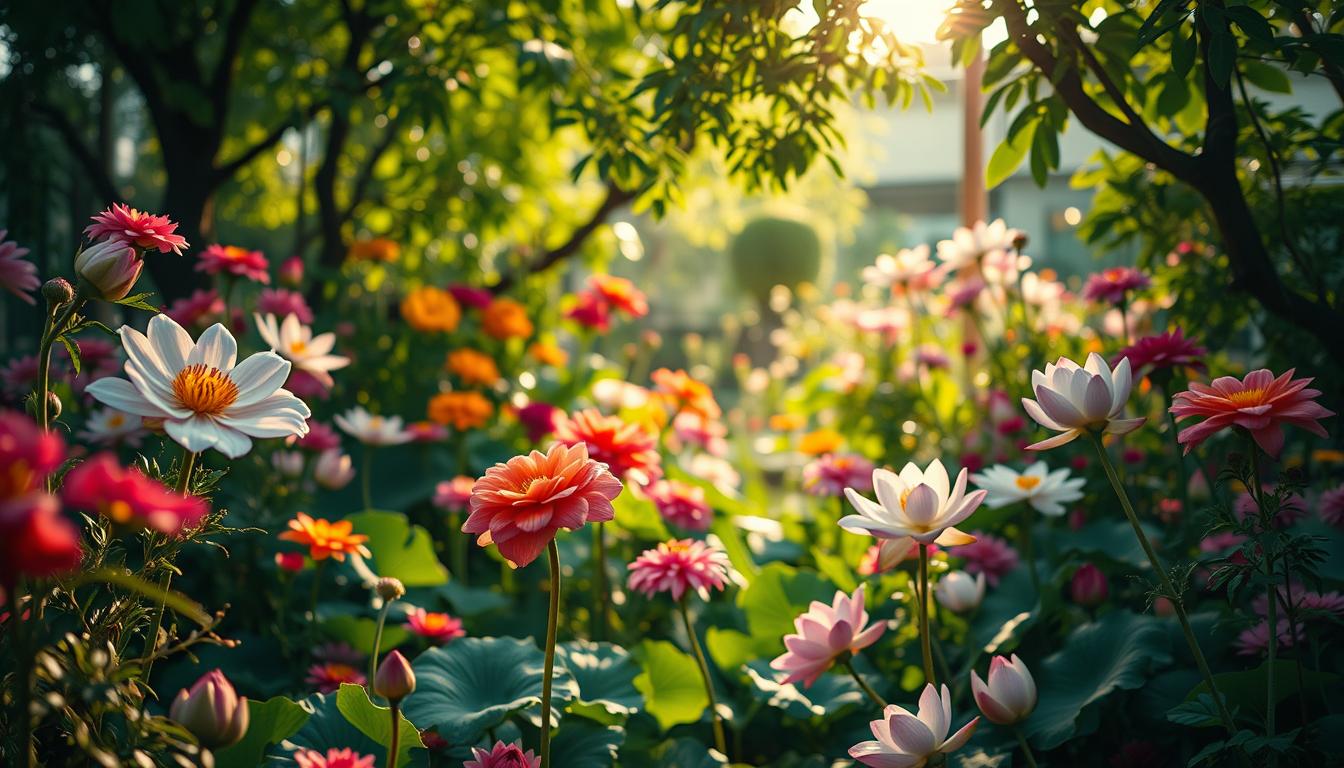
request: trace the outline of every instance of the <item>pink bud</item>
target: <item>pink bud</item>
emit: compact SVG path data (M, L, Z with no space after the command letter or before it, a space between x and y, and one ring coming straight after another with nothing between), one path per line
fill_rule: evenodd
M971 685L974 698L987 719L1001 725L1013 725L1026 719L1033 711L1037 702L1037 690L1032 676L1026 665L1014 654L1011 659L1000 656L993 657L986 680L982 680L975 671L971 671Z
M1075 571L1070 584L1070 594L1074 602L1085 607L1094 607L1105 601L1109 594L1108 582L1104 574L1094 565L1086 562Z
M135 248L119 240L104 240L82 250L76 257L75 268L80 277L98 291L101 298L112 302L126 297L139 278L144 263Z
M275 554L275 560L277 567L284 571L291 572L297 572L303 569L305 562L305 558L302 552L283 552Z
M281 264L278 275L279 282L283 285L298 288L302 283L305 269L302 257L298 256L292 256Z
M410 664L399 651L394 650L386 655L376 671L373 683L374 692L395 704L414 692L416 685L416 676Z
M215 750L237 743L247 731L249 714L246 698L238 697L233 687L220 670L216 669L201 677L190 689L183 689L173 701L169 711L170 717L192 733L204 748Z

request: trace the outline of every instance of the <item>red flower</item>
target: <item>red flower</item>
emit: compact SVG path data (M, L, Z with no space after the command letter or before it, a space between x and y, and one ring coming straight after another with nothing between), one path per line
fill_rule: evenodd
M470 513L462 528L465 533L479 534L478 544L485 547L494 542L504 557L516 566L525 566L534 560L561 529L577 530L587 523L611 520L615 516L611 501L622 491L622 485L604 465L590 458L584 443L569 447L557 442L545 455L536 450L495 465L476 481L469 504Z
M112 453L101 453L68 472L63 482L62 497L69 506L99 513L120 525L144 526L171 535L179 533L182 529L196 526L209 511L209 505L200 497L180 495L133 468L122 468Z
M1148 287L1151 283L1149 278L1137 270L1129 267L1114 267L1089 276L1083 290L1083 297L1088 300L1099 301L1117 305L1124 302L1129 293Z
M529 440L536 443L546 436L555 432L559 421L563 418L563 413L553 405L538 401L534 401L514 409L514 414L527 433Z
M0 585L10 594L19 575L42 578L73 570L79 566L82 556L79 528L61 514L56 498L46 493L35 492L21 496L0 500Z
M146 250L155 249L162 253L172 251L180 256L188 244L182 236L174 234L178 225L167 217L148 214L122 204L114 203L112 207L91 218L94 223L85 228L85 234L91 241L105 236L110 239L116 239Z
M366 683L366 677L355 667L347 664L331 662L310 665L305 681L316 688L317 692L328 693L338 691L342 683L351 683L362 685Z
M1307 388L1313 378L1293 379L1294 368L1276 378L1267 368L1250 372L1242 381L1230 376L1217 378L1209 385L1192 382L1189 390L1175 394L1170 410L1178 420L1199 416L1207 417L1203 421L1180 431L1177 442L1185 446L1186 453L1212 435L1228 427L1239 427L1249 431L1256 443L1270 456L1277 458L1284 444L1283 425L1295 425L1324 438L1328 433L1317 421L1335 414L1314 401L1321 394L1318 390Z
M57 432L45 432L31 419L20 413L0 410L0 499L10 498L26 494L38 488L50 473L60 466L65 457L65 446L63 440Z
M1174 332L1168 331L1158 335L1145 337L1120 351L1111 361L1112 365L1117 365L1122 358L1129 358L1132 370L1138 375L1147 375L1154 372L1179 367L1203 371L1207 368L1201 359L1208 351L1184 336L1182 329L1178 328Z
M597 274L590 277L589 284L604 302L633 318L639 318L648 315L649 307L645 295L635 287L630 280L610 275Z
M241 247L212 244L200 254L195 270L214 275L225 273L246 278L263 284L269 284L268 261L261 251L249 250Z
M600 332L607 332L610 328L610 305L597 293L590 291L582 291L576 295L576 304L565 313L566 317L573 320L583 327Z
M639 424L626 422L617 416L604 416L596 409L587 409L570 417L561 419L556 427L555 436L559 442L570 446L584 444L591 459L606 464L612 473L623 480L644 486L662 476L661 457L657 450L657 437Z
M464 284L453 284L448 287L449 293L462 305L482 309L487 307L494 301L494 295L487 289L475 287Z

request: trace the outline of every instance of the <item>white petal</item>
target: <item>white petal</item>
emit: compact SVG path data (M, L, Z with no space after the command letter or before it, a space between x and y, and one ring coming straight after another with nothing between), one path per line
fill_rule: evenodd
M163 363L169 378L186 365L186 359L192 349L193 343L189 333L166 314L159 314L150 319L147 327L148 337Z
M195 416L190 419L181 421L169 420L164 423L164 429L173 439L189 451L198 453L213 447L230 458L236 458L245 454L251 448L251 440L236 430L217 423L209 417Z
M237 343L225 326L216 322L202 334L187 359L187 365L201 363L224 372L230 371L236 362Z
M104 377L89 384L85 390L90 395L103 404L124 412L144 417L163 418L169 415L146 398L136 387L126 380L114 377Z
M290 372L291 364L273 352L261 352L247 358L229 373L230 378L238 388L238 396L231 409L248 406L258 402L269 396L282 387Z
M259 438L282 437L305 434L307 430L306 421L311 414L307 406L298 398L286 390L281 389L257 403L241 407L233 406L218 418L219 422L250 436Z

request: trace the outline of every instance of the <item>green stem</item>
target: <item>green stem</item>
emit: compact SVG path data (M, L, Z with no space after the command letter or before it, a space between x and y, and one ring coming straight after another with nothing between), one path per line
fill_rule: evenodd
M594 600L591 635L594 640L603 640L607 637L609 591L606 568L607 563L604 524L599 521L593 528L593 594Z
M880 709L884 710L888 705L887 701L876 692L859 674L853 665L851 656L847 655L842 658L842 664L859 685L866 694Z
M390 704L391 727L391 733L389 746L387 763L389 768L397 768L400 735L399 720L399 702L394 702ZM370 684L372 684L372 678L370 678Z
M1188 493L1189 477L1186 471L1185 454L1183 447L1179 441L1179 428L1175 420L1175 416L1165 405L1171 401L1169 386L1163 386L1161 391L1172 443L1175 477L1179 499L1181 503L1181 515L1186 516L1190 515Z
M550 759L552 682L555 658L561 583L561 572L558 548L553 538L548 544L548 554L550 573L550 592L544 666L543 688L541 705L542 717L540 738L541 768L552 768Z
M1267 738L1273 738L1276 730L1276 682L1275 667L1278 647L1277 602L1276 589L1274 585L1274 559L1271 553L1265 550L1264 566L1267 577L1267 620L1268 624L1267 641L1265 729ZM1251 476L1248 490L1256 504L1262 527L1266 535L1272 535L1272 521L1264 499L1264 491L1261 481L1258 447L1247 432L1246 438L1250 455ZM1277 764L1277 758L1271 755L1270 765Z
M22 753L22 760L17 764L28 768L33 768L37 765L36 756L32 743L33 733L30 705L32 695L33 673L33 658L28 648L25 627L28 622L24 618L19 593L19 583L6 584L8 597L10 615L8 621L12 636L18 672L18 685L14 702L16 719L19 725L19 734L18 748Z
M383 605L378 614L373 646L369 664L369 670L367 680L371 692L376 674L385 622L391 605L392 600L385 600ZM393 722L394 732L396 728L395 718Z
M716 749L726 757L728 753L723 725L717 706L717 702L713 687L709 666L701 646L689 613L687 596L683 594L680 604L680 611L688 637L689 642L699 669L705 688L711 713Z
M1027 764L1031 768L1037 768L1037 763L1027 740L1019 727L1014 727L1014 732L1021 748Z
M81 280L72 299L59 313L54 306L49 310L48 321L40 340L38 359L38 384L35 392L40 425L44 431L50 429L51 419L48 398L50 387L50 368L51 354L54 344L64 332L74 314L86 301L84 285ZM52 478L47 478L48 492L51 492Z
M461 530L461 517L459 512L451 512L449 516L452 573L462 586L468 585L467 563L469 536Z
M147 684L150 680L159 633L166 610L166 603L162 599L158 605L147 636L143 655L144 663L142 678ZM197 453L185 449L175 485L176 492L184 496L189 495L191 480L198 457ZM162 593L167 593L171 585L172 569L165 569L158 582L158 586Z
M929 618L929 578L928 569L929 563L928 544L919 543L919 550L918 598L919 606L918 626L921 638L921 644L923 667L926 683L935 685L935 678L932 657Z

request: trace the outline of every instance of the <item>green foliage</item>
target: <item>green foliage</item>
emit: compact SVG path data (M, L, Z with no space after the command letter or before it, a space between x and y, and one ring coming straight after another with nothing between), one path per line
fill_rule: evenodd
M754 297L761 306L766 306L772 288L778 284L794 290L800 283L815 283L821 266L821 245L814 228L803 221L773 217L756 219L748 224L734 239L731 250L733 272L736 282L742 290Z
M349 723L384 748L383 753L391 746L392 730L391 709L374 704L370 699L367 689L362 685L343 683L336 696L337 708ZM418 730L403 714L398 713L396 726L399 733L398 750L394 764L388 768L409 764L413 749L424 748Z
M373 556L368 564L378 576L398 578L406 587L433 586L447 583L448 573L435 554L431 537L423 527L411 524L404 514L384 511L365 511L347 517L354 526L355 532L369 536L368 546Z
M248 701L249 726L242 740L236 744L215 753L215 764L221 768L252 768L262 763L263 756L269 747L291 737L307 722L310 713L299 704L284 697L276 696L264 702Z
M709 703L695 660L670 642L662 640L644 640L633 652L643 671L634 679L634 685L644 697L647 712L656 718L660 727L665 731L679 724L699 722Z
M775 681L780 673L770 668L768 660L760 660L747 665L746 670L753 687L752 693L756 700L781 710L790 717L803 720L814 717L826 719L841 716L856 707L866 703L865 695L854 680L838 668L831 674L823 674L811 687Z
M572 641L557 647L557 662L568 670L578 687L578 695L568 707L569 711L608 725L617 724L642 707L643 701L633 682L641 671L628 652L615 644L586 641Z
M294 765L293 752L303 749L314 749L325 755L332 749L350 749L361 755L373 755L380 764L384 763L390 740L390 713L372 704L361 686L346 684L335 694L314 694L298 704L310 715L301 728L270 751L268 765ZM426 755L416 731L403 716L400 722L403 748L399 748L399 767L426 766Z

